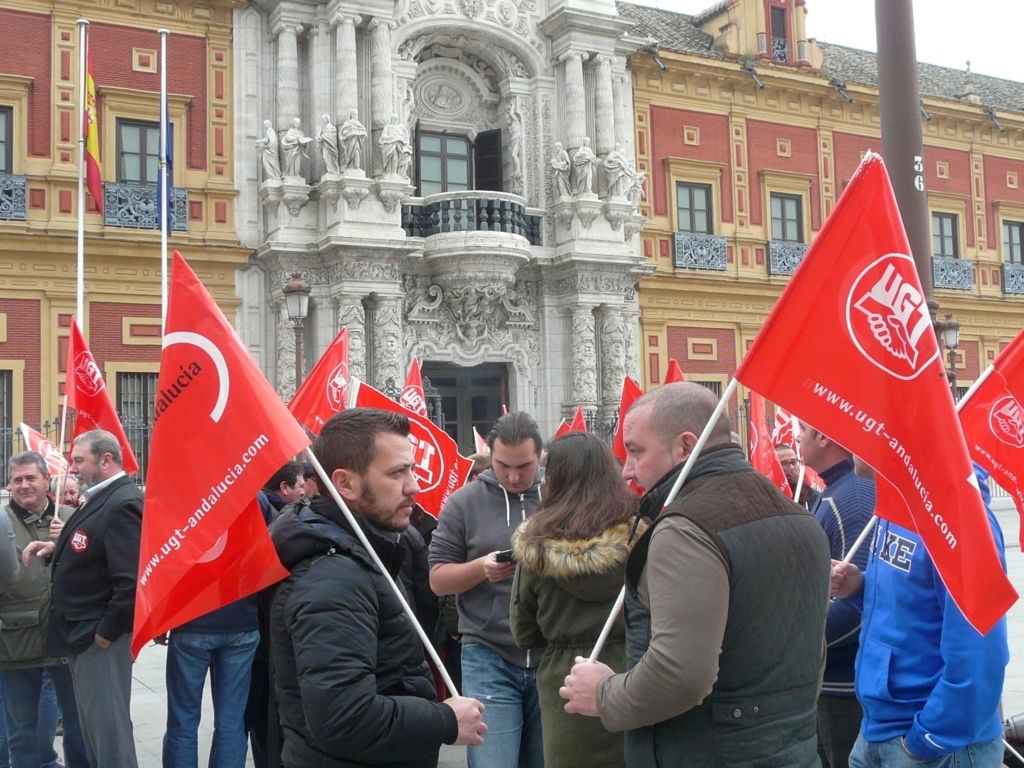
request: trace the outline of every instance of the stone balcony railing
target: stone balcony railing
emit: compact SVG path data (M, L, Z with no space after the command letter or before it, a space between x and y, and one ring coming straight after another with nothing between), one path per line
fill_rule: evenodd
M727 246L725 237L705 234L676 231L674 241L674 267L684 269L719 271L725 271L727 267Z
M1003 293L1009 295L1024 295L1024 265L1019 264L1006 263L1002 265L1002 281Z
M0 220L25 220L27 205L27 181L26 176L0 173Z
M159 229L158 205L157 197L158 193L157 184L122 183L104 182L104 225L128 228L145 229ZM173 231L187 231L187 190L173 187L174 211Z
M402 225L409 236L425 237L450 232L499 232L519 235L527 239L530 245L542 245L542 216L528 211L523 197L506 193L486 191L467 191L442 193L425 197L418 202L414 199L403 206Z
M942 257L933 257L933 276L935 288L959 290L972 290L974 285L973 265L971 261L956 258Z
M809 244L784 241L768 241L768 273L772 276L789 276L793 275L809 248Z

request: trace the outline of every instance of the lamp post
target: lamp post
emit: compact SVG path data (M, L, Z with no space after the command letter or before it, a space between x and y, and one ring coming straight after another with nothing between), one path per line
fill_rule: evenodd
M956 357L956 349L959 343L960 324L950 314L946 314L944 320L936 321L936 329L941 340L949 354L949 366L945 374L949 380L952 394L955 402L957 400L956 377L955 369Z
M311 287L298 273L294 273L291 279L282 289L285 298L287 314L294 327L295 337L295 362L296 380L295 387L297 391L303 379L303 357L302 340L303 322L307 316L309 299Z

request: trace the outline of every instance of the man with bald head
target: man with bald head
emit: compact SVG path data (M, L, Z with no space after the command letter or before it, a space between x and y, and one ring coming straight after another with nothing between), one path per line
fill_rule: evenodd
M622 475L649 489L641 504L641 513L654 520L629 554L626 570L627 673L615 674L606 666L579 658L560 691L568 711L598 717L609 731L624 731L627 766L707 766L752 764L811 768L816 765L816 700L821 677L824 626L828 602L830 559L827 538L814 518L787 498L745 460L741 447L731 442L728 416L720 416L673 504L662 510L665 499L716 407L717 397L695 382L664 385L635 401L624 419L624 436L627 456Z

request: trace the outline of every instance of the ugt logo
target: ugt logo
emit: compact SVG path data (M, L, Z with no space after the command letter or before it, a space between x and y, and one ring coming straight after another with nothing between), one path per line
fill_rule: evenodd
M859 350L873 365L900 379L913 380L939 356L938 346L926 332L932 324L924 297L917 286L915 267L910 257L903 254L891 253L878 259L867 266L856 279L847 298L846 318L849 335Z
M991 408L989 416L989 426L993 434L1002 442L1015 448L1024 448L1024 416L1019 402L1012 395L1007 394L996 401Z
M94 396L103 389L105 385L101 372L91 354L87 352L82 352L77 357L74 367L74 374L80 389L89 396Z
M336 366L332 371L328 379L326 386L326 393L327 399L332 409L337 412L344 408L347 395L348 364L343 361Z
M414 465L413 470L420 488L420 493L426 493L437 487L445 473L445 459L441 449L429 428L422 423L424 419L417 414L409 413L410 429L409 439L413 447L414 457Z

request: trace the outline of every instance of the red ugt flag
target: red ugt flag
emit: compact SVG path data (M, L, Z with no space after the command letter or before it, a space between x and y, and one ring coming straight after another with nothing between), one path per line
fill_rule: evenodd
M319 435L324 423L332 416L345 408L349 377L349 333L347 327L343 327L303 382L288 405L288 409L298 421L306 426L312 434Z
M775 413L775 421L772 433L772 442L774 446L783 445L790 446L799 454L799 446L796 440L797 425L794 423L796 418L782 407L777 407Z
M616 429L612 444L612 454L624 465L627 458L627 453L624 443L624 423L626 415L633 402L643 395L642 389L632 376L626 376L623 383L620 399ZM639 495L643 496L644 490L637 485L632 478L629 482L629 488Z
M754 469L769 478L775 486L789 498L793 498L793 494L783 468L769 436L762 397L755 392L750 391L750 416L749 447L750 459Z
M413 357L404 387L400 396L400 403L408 409L424 417L428 417L420 365L417 358Z
M36 451L41 454L46 462L50 477L68 473L68 463L57 447L42 434L23 423L19 424L25 442L26 450Z
M791 411L869 463L896 487L953 599L969 622L983 634L1006 612L1017 596L1001 567L945 376L931 321L889 180L880 156L867 155L759 333L735 375L743 384ZM879 513L891 520L889 509L879 507Z
M681 368L675 358L670 358L670 362L666 374L664 382L666 384L678 382L685 382L686 380Z
M1013 497L1020 515L1024 518L1024 490L1021 486L1024 475L1024 407L1020 404L1024 396L1024 333L1022 331L994 362L992 371L960 409L960 420L972 457L991 474L995 481ZM1024 526L1020 533L1020 541L1024 544Z
M309 442L300 426L285 407L205 288L179 253L175 252L160 370L144 509L132 650L135 656L147 641L168 630L272 584L288 575L276 557L265 523L253 501L265 481Z
M76 320L72 318L70 332L65 389L68 407L76 410L75 428L72 439L89 430L102 429L111 433L118 439L123 455L123 469L129 475L138 473L139 467L107 389L101 372L79 329Z
M410 438L414 448L415 474L421 491L416 494L416 502L427 512L437 517L448 497L468 480L474 462L459 454L457 444L446 432L435 425L425 416L412 411L362 381L356 383L355 407L377 408L403 414L409 418L411 431Z

